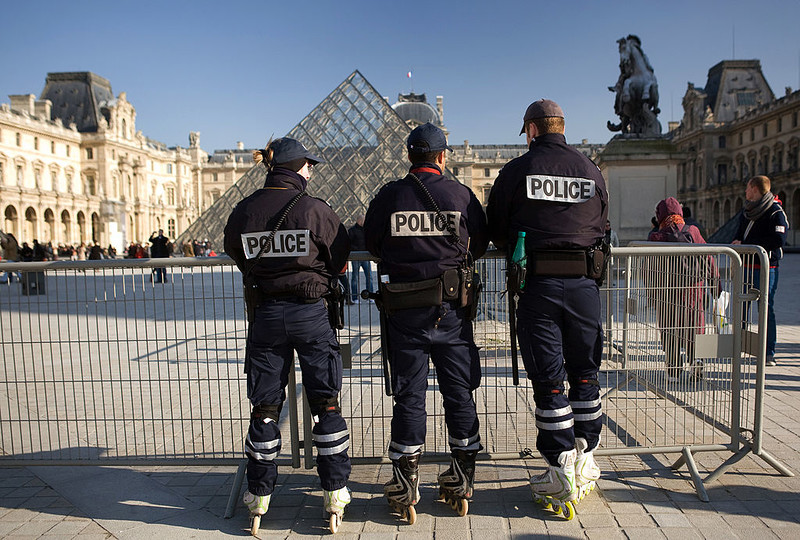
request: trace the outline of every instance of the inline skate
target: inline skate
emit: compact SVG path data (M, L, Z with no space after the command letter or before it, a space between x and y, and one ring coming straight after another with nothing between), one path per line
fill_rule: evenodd
M461 516L465 516L468 512L468 499L472 497L473 492L475 469L475 462L478 451L474 450L467 451L455 449L452 453L450 467L438 476L439 488L439 500L444 500Z
M250 527L251 535L256 536L259 530L261 518L267 511L270 503L271 495L259 496L247 491L243 497L243 501L250 512Z
M420 454L403 456L396 460L392 460L393 474L392 479L384 485L384 493L392 509L408 520L408 524L414 524L416 520L416 512L414 506L420 500L419 487L419 462Z
M578 452L574 449L560 453L558 457L558 466L549 465L545 472L530 479L531 488L534 501L547 509L552 508L556 514L562 514L566 520L572 520L575 514L574 503L578 498L579 491L576 485L575 461Z
M324 508L323 517L328 520L331 533L336 533L342 522L343 515L345 508L351 501L351 492L346 486L339 489L332 491L323 490Z

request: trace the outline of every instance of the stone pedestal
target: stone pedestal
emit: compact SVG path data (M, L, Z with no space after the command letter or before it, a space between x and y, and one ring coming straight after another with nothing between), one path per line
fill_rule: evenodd
M651 219L655 214L655 208L659 201L670 196L677 196L677 187L678 166L683 157L667 137L643 138L633 135L617 135L609 141L604 151L598 155L597 162L607 184L610 202L608 215L612 228L616 231L623 246L634 240L645 240L652 227Z

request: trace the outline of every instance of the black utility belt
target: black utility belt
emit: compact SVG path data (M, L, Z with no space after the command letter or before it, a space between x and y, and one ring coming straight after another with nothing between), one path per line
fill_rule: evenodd
M528 253L527 258L527 274L533 276L574 277L583 277L588 275L589 266L586 250L548 250Z
M439 277L420 281L399 283L379 283L381 308L389 312L405 309L440 306L445 302L453 302L458 308L477 304L477 296L480 290L480 277L475 273L473 267L447 270Z
M312 298L292 296L274 296L264 295L262 299L262 303L277 303L281 302L301 304L313 304L319 302L321 298Z

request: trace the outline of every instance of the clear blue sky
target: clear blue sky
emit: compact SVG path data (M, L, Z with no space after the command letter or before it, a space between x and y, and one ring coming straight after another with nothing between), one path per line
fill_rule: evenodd
M41 93L47 72L89 70L110 80L115 96L124 91L137 112L137 127L146 135L167 144L187 146L189 131L201 131L201 146L207 150L231 148L240 140L249 148L263 146L270 134L284 135L356 68L393 104L399 92L425 92L432 103L437 95L444 95L444 119L453 144L517 143L523 110L533 100L544 97L558 101L566 112L568 142L606 142L612 134L605 127L608 120L617 121L613 114L613 94L606 89L617 81L619 59L615 40L630 33L640 36L659 83L662 124L682 116L681 101L689 81L704 87L709 67L728 58L759 60L775 95L784 95L784 86L800 87L800 1L786 1L562 1L361 1L160 1L140 0L119 2L42 0L35 2L5 2L0 8L0 101L8 103L8 94Z

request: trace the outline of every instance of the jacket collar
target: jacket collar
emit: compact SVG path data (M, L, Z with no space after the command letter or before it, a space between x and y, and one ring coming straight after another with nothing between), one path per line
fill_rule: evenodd
M280 167L274 167L267 175L264 187L293 188L303 192L307 186L307 180L301 176L296 172Z

